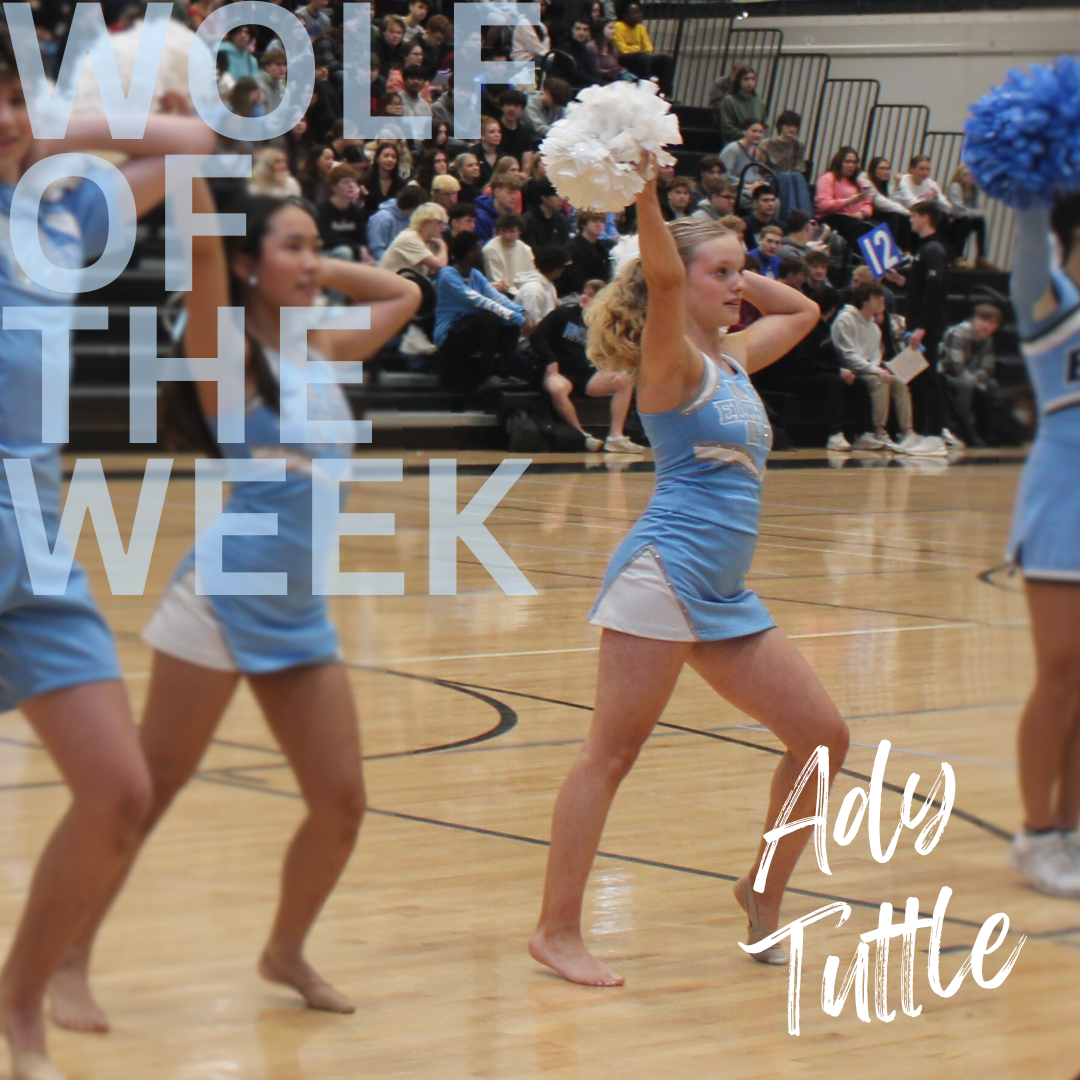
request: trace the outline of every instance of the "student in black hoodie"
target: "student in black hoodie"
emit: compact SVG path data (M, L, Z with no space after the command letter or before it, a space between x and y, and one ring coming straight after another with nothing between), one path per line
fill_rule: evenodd
M559 294L566 295L583 292L586 282L597 279L607 283L611 277L610 254L612 242L600 239L606 225L605 213L582 210L577 213L576 223L577 233L566 246L570 260L559 282Z

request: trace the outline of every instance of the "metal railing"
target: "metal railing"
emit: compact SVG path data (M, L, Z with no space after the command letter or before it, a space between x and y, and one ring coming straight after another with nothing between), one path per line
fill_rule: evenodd
M772 76L765 90L766 114L770 122L770 126L774 131L776 118L785 110L792 110L800 114L802 121L801 136L804 143L809 140L817 125L830 66L830 58L825 54L808 54L786 55L782 53L777 58L772 70Z
M865 145L870 119L880 92L880 83L873 79L827 79L823 86L822 101L809 146L809 154L817 164L817 172L821 173L841 146L851 146L859 150Z
M886 157L891 162L895 173L907 171L910 159L915 155L925 152L923 148L931 110L923 105L878 105L872 111L865 143L862 150L862 159L864 168L875 157Z

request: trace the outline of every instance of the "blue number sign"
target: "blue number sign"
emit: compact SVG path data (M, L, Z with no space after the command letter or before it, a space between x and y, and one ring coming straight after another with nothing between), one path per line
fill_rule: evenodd
M865 262L871 269L875 279L880 279L890 270L901 264L902 260L894 237L886 224L881 224L858 239L858 245Z

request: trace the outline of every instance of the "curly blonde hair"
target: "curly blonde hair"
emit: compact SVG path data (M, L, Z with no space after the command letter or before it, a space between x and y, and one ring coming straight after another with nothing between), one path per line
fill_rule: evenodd
M641 360L641 338L648 308L648 291L640 259L634 259L622 268L615 278L596 295L584 312L584 320L589 330L588 357L599 370L624 372L635 376ZM715 239L735 234L718 221L684 219L668 223L684 265L689 267L701 245Z

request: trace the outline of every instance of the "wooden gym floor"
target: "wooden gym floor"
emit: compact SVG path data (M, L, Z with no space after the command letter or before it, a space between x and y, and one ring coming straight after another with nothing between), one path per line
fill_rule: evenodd
M537 912L552 802L590 719L598 633L584 621L610 552L648 500L652 473L601 456L539 459L490 517L490 528L538 590L536 597L506 597L462 543L458 597L428 597L426 455L407 454L404 484L353 485L349 510L396 513L396 537L344 539L341 569L404 570L407 596L335 600L335 614L361 714L371 808L354 856L311 941L312 961L359 1004L352 1018L314 1014L257 978L253 966L271 917L282 850L302 811L293 782L246 691L240 692L201 770L149 845L102 938L94 981L116 1028L108 1037L53 1033L54 1056L74 1080L324 1080L339 1078L626 1080L963 1077L1069 1080L1080 1068L1076 1021L1080 982L1080 904L1034 894L1006 864L1007 838L1019 821L1014 742L1017 717L1033 676L1023 594L999 568L1020 464L1015 456L950 466L851 459L842 470L809 451L776 457L766 482L760 541L751 580L783 629L797 640L852 726L849 770L868 777L880 738L894 743L886 780L901 786L917 770L923 795L946 759L958 776L957 808L938 848L923 858L907 831L887 866L872 861L865 824L850 848L831 842L831 826L843 795L860 779L840 776L830 805L830 878L804 857L784 905L789 919L841 897L854 905L847 925L808 930L799 1038L786 1034L787 969L757 966L735 946L746 930L730 885L746 868L760 833L776 743L686 671L664 719L617 798L587 895L586 928L596 951L626 975L626 987L600 991L562 983L534 964L523 948ZM899 1011L899 943L893 948L889 987L893 1023L860 1023L850 1001L836 1020L820 1010L820 979L827 954L838 953L843 970L886 899L901 911L910 894L929 912L943 884L954 889L944 932L943 975L951 978L985 918L1003 910L1013 920L1010 939L986 964L992 974L1023 932L1029 936L1014 971L997 991L966 983L951 1000L932 995L926 977L927 931L917 941L914 1019ZM18 713L0 718L0 916L9 934L43 840L66 804L54 769ZM144 597L110 597L89 523L78 551L116 635L135 710L146 695L149 654L137 636L194 533L192 463L178 460ZM122 535L128 537L140 483L142 458L105 461ZM460 454L459 494L472 496L501 454ZM886 791L882 831L895 828L900 797Z

